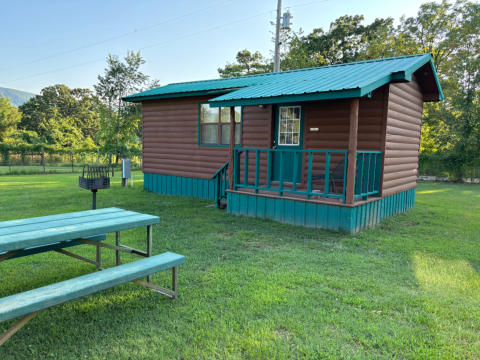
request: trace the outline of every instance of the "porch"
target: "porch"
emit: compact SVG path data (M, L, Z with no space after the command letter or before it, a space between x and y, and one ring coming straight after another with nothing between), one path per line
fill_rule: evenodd
M218 180L215 187L219 195L223 192L227 210L231 214L263 218L296 225L345 231L354 233L377 224L383 219L397 213L403 212L412 207L414 202L415 188L386 197L381 197L382 159L382 151L356 151L355 166L349 166L348 150L301 150L248 148L236 147L233 152L234 165L230 172L232 177L229 189L229 163L225 164L217 174ZM354 173L348 173L353 167Z
M234 154L233 185L230 190L276 197L282 197L286 196L293 199L301 199L332 204L347 204L348 150L301 150L244 148L235 147ZM355 174L353 178L353 203L360 201L365 201L370 198L379 196L382 164L382 153L378 151L357 151L356 155Z

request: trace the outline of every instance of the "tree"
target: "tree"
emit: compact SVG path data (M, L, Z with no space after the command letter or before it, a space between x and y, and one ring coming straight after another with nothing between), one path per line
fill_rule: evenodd
M100 125L100 121L98 111L99 101L89 89L71 89L67 86L58 84L42 89L41 94L32 98L20 107L22 114L22 118L18 128L23 130L36 132L43 142L50 144L55 144L59 137L51 135L57 131L55 122L67 119L71 126L76 128L75 132L81 139L86 138L90 138L96 140Z
M138 142L138 130L140 127L140 112L139 105L123 102L122 98L127 95L144 90L147 85L147 81L149 77L141 72L140 68L145 62L141 56L140 52L129 51L125 57L123 62L116 56L109 54L107 58L107 66L103 75L98 75L98 82L94 87L97 95L103 102L105 106L101 111L101 128L100 135L105 147L111 152L116 154L116 163L122 154L122 149L126 144L131 143ZM156 81L153 85L158 85Z
M467 167L480 162L480 4L470 1L458 0L454 3L444 0L440 2L428 2L421 5L416 16L400 18L400 25L394 27L392 18L378 19L369 24L364 24L364 17L360 15L347 15L340 17L330 24L328 31L318 28L305 36L293 32L287 39L288 44L284 44L286 51L281 63L282 70L310 67L404 55L432 52L434 61L445 97L445 101L438 103L425 103L424 107L421 151L423 155L438 153L447 159L458 178ZM238 60L237 68L229 72L229 76L244 75L248 68Z
M11 104L8 98L0 97L0 142L5 140L5 138L14 132L18 123L20 122L21 118L21 113L19 112L17 107Z
M353 16L347 15L340 17L330 24L329 31L326 32L321 28L314 29L311 33L305 36L297 36L292 39L290 46L290 50L282 64L282 69L292 69L344 63L368 59L374 57L382 57L391 53L391 47L387 45L393 41L393 18L381 19L377 19L369 25L363 25L364 18L362 14Z
M403 19L398 30L402 44L406 51L414 53L427 52L432 53L438 71L445 97L445 102L425 104L424 111L424 123L422 137L423 144L431 144L422 148L424 153L441 153L449 163L457 178L462 177L465 167L472 166L474 162L479 160L480 146L480 4L461 0L453 4L446 1L439 3L426 3L421 6L416 17Z
M217 68L221 78L237 77L240 76L258 74L262 73L271 72L273 68L272 64L267 62L263 56L258 51L252 54L249 50L245 49L238 52L236 56L236 63L227 63L224 68Z

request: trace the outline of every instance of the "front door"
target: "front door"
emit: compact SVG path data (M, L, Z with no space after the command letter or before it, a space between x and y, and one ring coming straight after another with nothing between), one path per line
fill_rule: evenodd
M275 119L274 140L274 146L276 149L287 150L281 155L278 153L274 153L273 162L273 181L279 181L281 168L283 173L283 181L289 182L293 182L295 152L291 150L301 150L303 137L302 135L303 125L303 120L302 107L299 105L286 105L277 107ZM296 183L301 182L302 157L302 153L297 153L297 160Z

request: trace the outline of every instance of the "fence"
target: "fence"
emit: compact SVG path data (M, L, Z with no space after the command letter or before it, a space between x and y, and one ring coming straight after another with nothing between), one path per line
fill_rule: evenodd
M468 164L464 164L455 157L446 155L420 155L418 174L422 177L445 180L453 180L458 181L462 180L466 182L480 182L480 158L476 160L472 161Z
M65 150L60 152L48 151L18 151L3 150L0 154L0 175L46 174L57 173L77 173L81 171L84 164L111 164L113 171L121 166L111 162L115 157L110 153L102 153L99 151L91 151ZM141 169L141 162L142 160L140 156L129 156L133 168Z

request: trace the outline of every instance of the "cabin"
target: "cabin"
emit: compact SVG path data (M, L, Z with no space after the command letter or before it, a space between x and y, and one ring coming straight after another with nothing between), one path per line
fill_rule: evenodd
M443 101L442 89L430 53L231 78L175 83L125 97L124 101L142 103L144 189L155 193L187 196L213 200L232 214L263 218L296 225L354 232L376 225L384 218L406 211L414 206L423 106L424 102Z

